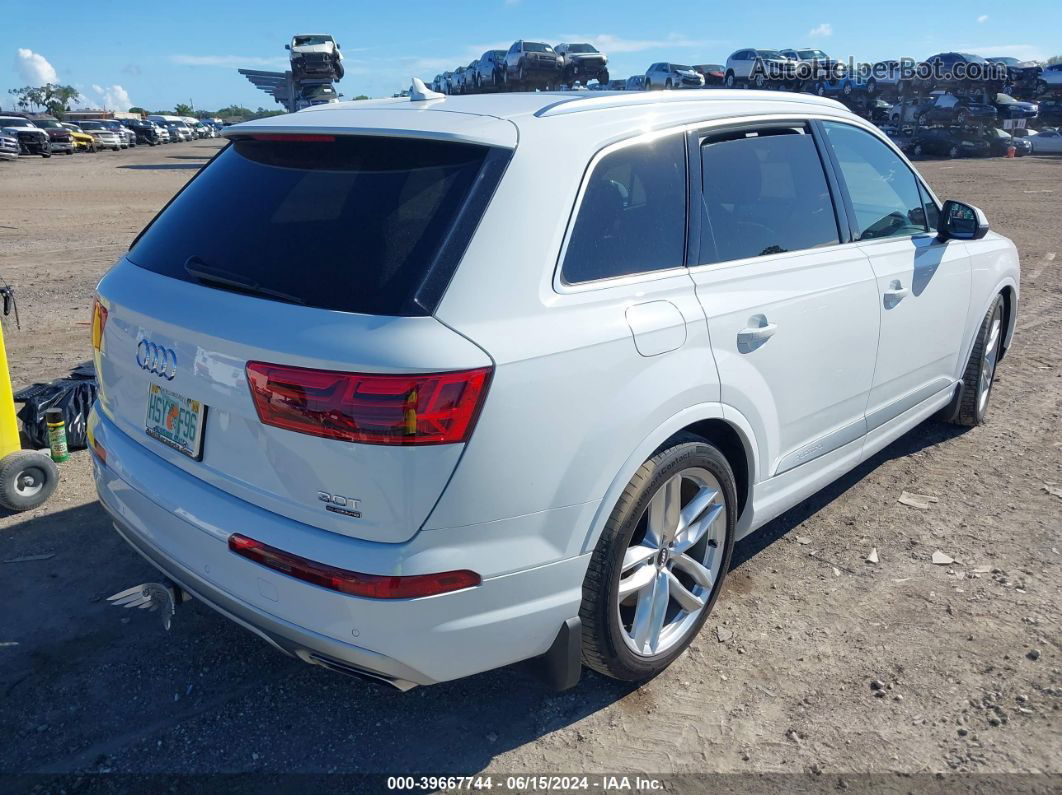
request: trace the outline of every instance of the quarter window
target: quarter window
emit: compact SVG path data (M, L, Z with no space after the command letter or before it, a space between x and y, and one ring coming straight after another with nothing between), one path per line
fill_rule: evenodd
M839 244L837 220L822 164L812 137L805 128L779 128L727 133L707 139L701 146L703 212L698 263L706 264Z
M886 145L868 132L843 123L824 122L828 140L838 160L854 211L857 240L869 240L890 237L902 237L925 233L928 229L926 213L914 174L900 158Z
M684 266L687 194L685 145L682 134L673 134L649 143L625 146L603 157L590 174L563 260L562 275L567 283L579 283Z

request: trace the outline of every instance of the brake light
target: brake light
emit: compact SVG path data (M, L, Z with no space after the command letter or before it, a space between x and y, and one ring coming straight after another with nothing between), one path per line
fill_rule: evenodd
M269 141L292 142L334 142L336 137L332 135L276 133L278 134L254 134L250 136L253 140Z
M292 554L239 534L232 534L227 541L229 549L239 555L259 564L300 580L345 594L376 599L408 599L436 595L476 586L481 583L481 577L473 571L462 570L431 574L404 576L362 574L320 563Z
M101 352L104 331L108 316L108 310L102 305L97 296L94 300L92 314L91 328L93 349Z
M409 445L456 443L468 441L486 394L491 368L430 374L402 375L377 375L349 373L249 362L246 367L248 382L259 418L263 424L320 437L372 444Z

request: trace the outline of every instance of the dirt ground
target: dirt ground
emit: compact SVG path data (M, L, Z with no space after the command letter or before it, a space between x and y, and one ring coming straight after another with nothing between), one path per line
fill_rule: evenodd
M578 689L559 694L546 690L524 665L403 694L343 677L284 657L247 632L198 604L181 609L169 634L145 613L124 614L100 600L124 587L155 578L155 572L115 535L94 499L87 453L63 465L60 491L43 510L0 520L0 772L372 772L801 773L832 788L862 774L987 773L1062 773L1062 656L1060 652L1062 500L1062 158L1030 157L1016 160L930 161L919 165L940 196L976 203L1020 248L1024 275L1016 341L1000 369L988 424L968 432L929 421L855 471L740 544L722 598L699 639L664 675L636 690L587 673ZM205 141L135 151L0 163L0 276L16 286L23 330L4 322L15 387L61 374L89 357L88 325L93 285L149 219L219 145ZM903 490L937 498L924 511L897 502ZM955 559L951 566L931 563L937 550Z

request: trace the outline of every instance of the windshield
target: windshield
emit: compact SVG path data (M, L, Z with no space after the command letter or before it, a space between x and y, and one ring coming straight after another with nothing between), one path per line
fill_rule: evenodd
M996 95L995 102L999 104L1015 104L1018 102L1014 98L1006 94L1000 93Z
M306 35L304 36L296 36L294 39L293 46L313 46L331 43L332 41L331 37L318 35Z
M784 60L784 59L780 52L776 50L756 50L755 52L759 58L766 59Z
M724 69L723 65L719 64L704 64L699 67L701 70L711 72L722 72Z
M823 51L815 49L811 49L807 50L799 50L798 53L802 59L826 59L828 56Z
M322 137L320 142L238 139L225 149L187 186L141 235L127 255L132 262L153 272L195 282L184 266L194 257L199 270L226 274L227 279L296 297L301 303L324 309L383 315L424 314L410 304L448 237L488 154L488 147L439 141L363 136Z
M553 48L546 44L531 42L524 42L524 51L528 52L553 53Z
M25 119L19 118L0 118L0 125L7 127L35 127L32 123Z
M692 71L691 67L687 65L677 64L671 64L671 69L674 71Z
M599 51L591 45L583 43L585 44L574 44L568 45L568 53L596 53Z
M43 128L62 129L62 125L58 122L53 120L38 120L34 123L39 127Z
M988 59L993 62L999 63L1011 66L1019 64L1019 60L1014 57L996 57L994 58Z

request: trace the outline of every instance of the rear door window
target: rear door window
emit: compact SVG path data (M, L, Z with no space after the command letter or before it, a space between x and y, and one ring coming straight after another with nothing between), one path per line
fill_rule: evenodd
M489 147L433 141L366 136L322 137L318 140L277 140L264 137L237 139L195 178L139 237L127 256L134 264L167 276L226 289L247 285L250 292L319 308L380 315L427 314L411 304L455 222L488 155Z
M624 146L602 157L588 178L562 264L562 278L569 283L580 283L684 266L687 194L685 142L682 134L672 134L652 142Z
M708 264L839 244L837 219L822 163L811 134L803 126L723 133L707 138L701 146L702 176L702 216L699 264Z

